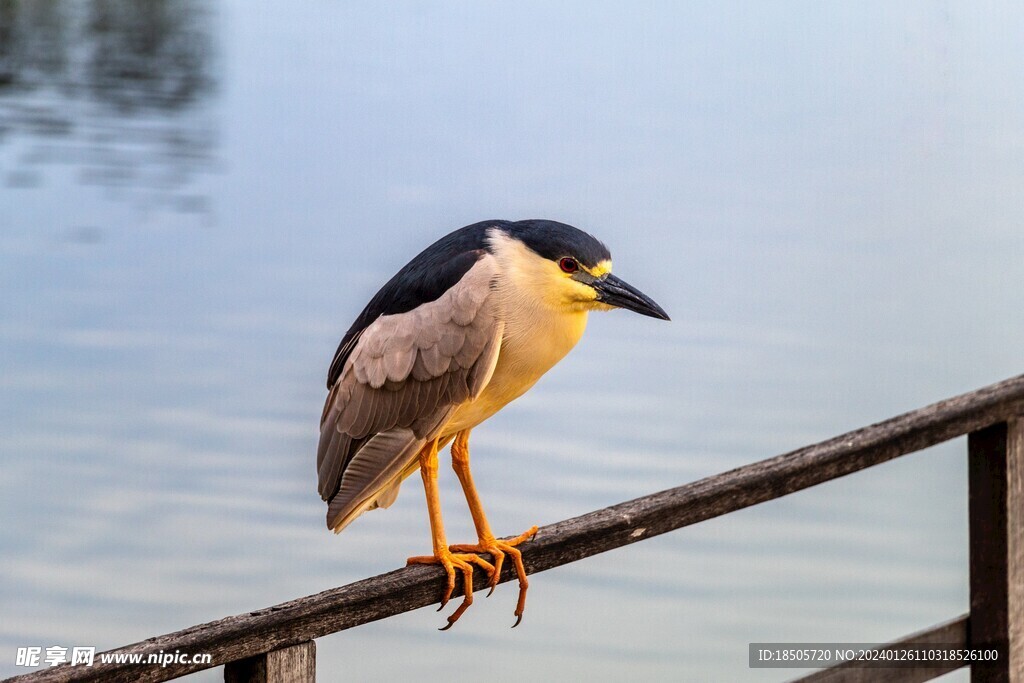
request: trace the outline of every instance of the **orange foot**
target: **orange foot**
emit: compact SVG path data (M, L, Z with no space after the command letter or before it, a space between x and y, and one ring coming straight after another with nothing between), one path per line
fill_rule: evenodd
M446 606L454 589L456 577L456 569L462 572L464 589L464 600L452 615L447 618L447 625L439 630L447 630L457 621L473 602L473 564L478 565L490 575L497 575L495 567L485 560L477 555L468 553L452 552L443 548L437 555L409 557L406 564L441 564L447 573L447 585L438 612Z
M529 586L520 550L515 547L533 538L538 530L538 526L533 527L517 537L506 539L496 539L492 536L481 538L477 544L462 544L449 546L450 551L456 553L485 553L490 554L494 561L493 569L490 573L488 597L492 594L499 580L505 556L510 555L515 565L519 584L519 595L516 609L514 613L516 619L513 628L520 624L525 607L526 592ZM457 619L468 605L463 604L449 622L449 626ZM451 584L452 578L450 573L449 578ZM479 558L475 554L470 556ZM471 576L468 580L471 583Z

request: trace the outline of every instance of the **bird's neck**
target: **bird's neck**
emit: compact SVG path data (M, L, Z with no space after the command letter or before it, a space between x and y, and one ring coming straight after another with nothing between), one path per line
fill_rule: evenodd
M490 237L491 257L497 260L496 276L492 285L498 295L505 327L499 364L511 364L531 384L565 356L581 338L587 323L587 308L573 306L565 297L565 291L553 286L550 266L534 254L521 242L495 230Z
M576 311L549 307L533 298L520 295L513 290L503 291L501 299L505 320L504 338L507 342L523 348L525 352L544 357L550 354L556 356L544 370L548 369L576 345L584 332L587 324L588 314L585 310Z
M545 373L561 360L580 339L586 326L588 312L550 306L537 296L531 296L520 271L499 267L492 285L497 295L503 322L503 335L496 367L489 382L478 399L459 407L446 429L446 435L475 426L527 391Z

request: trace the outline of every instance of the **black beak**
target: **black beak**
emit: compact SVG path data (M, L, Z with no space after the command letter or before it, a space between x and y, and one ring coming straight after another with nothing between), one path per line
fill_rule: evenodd
M597 300L608 305L630 310L643 315L665 320L670 320L669 316L657 303L634 287L611 273L602 278L594 280L591 284L597 292Z

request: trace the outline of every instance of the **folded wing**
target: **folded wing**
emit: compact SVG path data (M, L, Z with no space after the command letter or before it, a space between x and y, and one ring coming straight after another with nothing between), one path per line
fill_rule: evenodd
M328 503L327 526L338 532L364 511L393 503L402 479L415 469L419 449L437 437L457 406L478 396L491 378L498 356L503 328L497 308L497 298L491 287L495 274L495 259L484 252L463 277L438 298L403 313L380 316L360 333L328 397L322 418L317 463L320 495Z

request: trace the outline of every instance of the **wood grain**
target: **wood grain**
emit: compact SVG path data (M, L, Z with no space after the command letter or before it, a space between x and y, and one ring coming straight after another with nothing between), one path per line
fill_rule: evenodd
M685 485L542 527L533 541L522 546L527 572L536 573L792 493L1005 421L1024 412L1024 374L828 440ZM91 667L58 667L18 677L13 681L161 681L299 643L438 602L444 585L441 568L421 565L408 567L278 605L192 627L116 649L112 652L142 652L172 651L213 653L213 664L172 667L102 664ZM508 562L500 581L509 581L515 576ZM485 577L478 571L476 588L483 588Z
M225 683L316 683L315 641L308 641L298 645L276 650L226 664L224 675Z
M1024 460L1024 420L1014 418L971 434L968 440L969 512L970 546L969 558L971 619L969 642L974 647L999 646L1006 655L997 666L976 667L972 669L972 681L976 683L1005 683L1024 680L1024 643L1022 639L1024 587L1024 495L1022 481Z
M1009 665L1010 680L1019 683L1024 682L1024 416L1008 420L1007 463L1007 522L1008 544L1007 552Z

